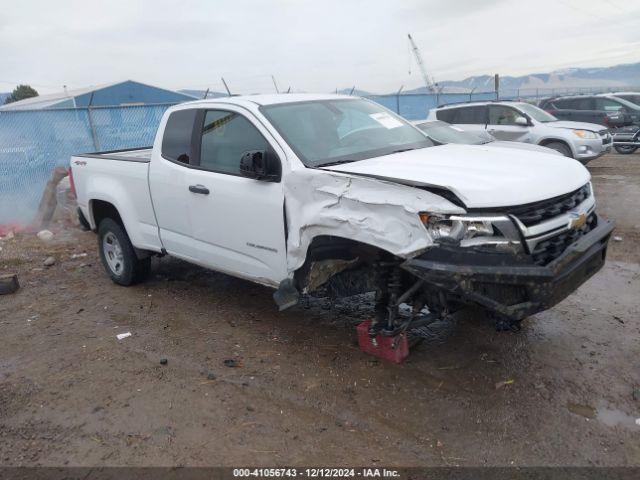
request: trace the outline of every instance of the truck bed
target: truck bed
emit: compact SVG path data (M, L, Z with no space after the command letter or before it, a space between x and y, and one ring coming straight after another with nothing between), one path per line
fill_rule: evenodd
M98 228L92 213L90 201L112 204L117 211L133 244L140 248L153 251L160 251L162 247L160 241L148 183L148 174L152 151L151 147L128 149L81 154L72 156L70 162L79 207L93 229Z
M150 162L152 151L152 147L144 147L142 148L125 149L106 151L94 152L76 155L74 157L101 158L99 159L114 160L148 163Z

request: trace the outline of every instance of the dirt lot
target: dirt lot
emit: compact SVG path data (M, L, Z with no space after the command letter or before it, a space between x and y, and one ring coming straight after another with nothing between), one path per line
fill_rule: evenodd
M362 354L353 343L353 323L372 314L370 302L331 304L319 299L281 314L276 311L268 289L167 258L154 260L152 279L130 289L111 284L97 257L95 234L71 229L56 231L54 243L45 244L28 234L0 243L0 273L18 272L22 287L16 294L0 297L0 465L396 465L640 465L640 428L634 422L640 415L640 379L640 208L640 155L609 155L590 164L601 213L619 223L605 269L557 307L528 319L520 333L498 333L487 323L472 317L461 318L453 336L443 346L419 345L404 365L387 364ZM51 254L57 262L47 269L42 262ZM133 336L119 341L115 335L129 330ZM238 367L225 366L227 359L235 360Z

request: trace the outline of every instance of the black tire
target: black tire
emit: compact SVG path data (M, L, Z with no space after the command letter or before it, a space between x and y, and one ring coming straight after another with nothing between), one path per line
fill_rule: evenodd
M89 222L88 222L80 208L77 209L78 218L80 225L81 230L85 231L89 231L91 228Z
M550 142L550 143L543 145L546 147L555 150L559 152L566 157L573 158L573 156L570 148L565 144L561 142Z
M101 221L98 230L98 248L100 257L105 270L109 275L114 283L125 286L129 286L144 280L150 271L151 258L138 259L133 246L128 236L123 227L111 218L106 218ZM113 249L117 249L119 255L115 255ZM107 251L107 245L112 245Z
M635 152L638 148L639 147L633 146L626 146L623 145L619 146L614 146L614 148L618 154L631 154Z

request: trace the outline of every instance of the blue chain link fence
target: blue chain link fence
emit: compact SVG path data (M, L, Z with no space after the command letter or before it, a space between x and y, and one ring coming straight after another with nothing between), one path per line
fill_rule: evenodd
M447 104L477 101L495 100L496 96L495 92L481 92L477 93L450 93L428 94L403 94L381 95L373 95L366 97L394 111L409 120L420 120L426 118L430 109Z
M152 145L158 125L163 113L171 104L153 105L101 107L88 108L0 111L0 224L13 223L29 223L35 215L43 191L53 169L58 166L68 167L69 157L75 154L94 151L130 148ZM377 95L370 98L410 120L427 118L428 110L441 104L495 99L495 93L439 94Z
M29 111L0 111L0 224L13 223L27 224L34 218L43 191L53 169L58 166L67 167L71 156L80 153L152 145L162 113L171 105L124 106L99 108L35 110Z

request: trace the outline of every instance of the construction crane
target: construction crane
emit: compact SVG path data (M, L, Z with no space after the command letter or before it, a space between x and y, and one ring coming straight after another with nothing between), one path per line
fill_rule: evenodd
M418 47L415 43L410 33L408 37L409 42L417 63L420 69L421 74L426 87L429 92L437 92L437 86L433 80L428 74L425 67L420 51Z

